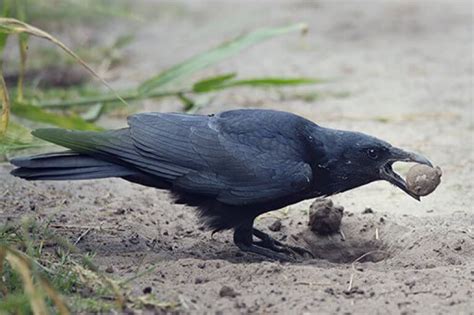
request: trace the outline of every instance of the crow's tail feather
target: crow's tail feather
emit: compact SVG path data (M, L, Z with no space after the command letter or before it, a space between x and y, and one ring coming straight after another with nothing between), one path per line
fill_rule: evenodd
M12 164L18 167L11 172L12 175L29 180L69 180L94 179L112 177L123 177L136 175L136 171L132 170L120 165L94 158L90 156L70 151L51 153L33 156L16 158L10 161Z

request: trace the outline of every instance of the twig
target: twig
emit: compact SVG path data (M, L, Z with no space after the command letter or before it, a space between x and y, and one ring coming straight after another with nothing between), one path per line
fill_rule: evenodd
M372 250L374 251L370 251L362 255L353 261L351 265L352 271L351 275L350 276L349 284L347 290L347 292L350 292L352 290L353 282L355 274L357 271L355 267L355 264L361 260L369 255L379 252L381 253L385 253L386 255L386 252L381 250Z
M74 243L74 245L77 245L91 230L91 228L89 228L81 234L76 240Z
M340 228L339 233L341 236L341 240L344 241L346 240L345 234L344 233L342 229L341 230Z
M296 282L295 285L302 285L311 286L314 284L310 282Z
M124 231L124 229L114 228L105 228L101 226L98 227L94 226L88 226L72 225L52 224L48 226L52 228L67 229L77 229L82 230L87 229L99 231Z
M347 292L350 292L351 291L354 277L354 274L356 273L352 272L350 276L349 285L348 284Z
M379 240L379 235L378 228L375 228L375 239L378 240Z
M0 197L2 198L9 194L10 192L7 188Z

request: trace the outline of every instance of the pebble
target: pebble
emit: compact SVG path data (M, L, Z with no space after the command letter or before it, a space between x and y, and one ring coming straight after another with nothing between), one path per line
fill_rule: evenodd
M105 270L106 273L114 273L114 271L115 271L113 266L108 266Z
M228 286L224 286L220 289L219 294L219 296L222 297L229 297L233 298L240 294L234 291L234 289Z
M280 231L282 227L282 223L280 219L276 219L278 220L275 220L272 224L268 226L268 229L274 232Z
M425 196L433 192L437 187L440 184L442 172L440 168L438 167L433 168L426 165L417 164L409 169L406 179L407 184L407 188L412 192L418 196Z

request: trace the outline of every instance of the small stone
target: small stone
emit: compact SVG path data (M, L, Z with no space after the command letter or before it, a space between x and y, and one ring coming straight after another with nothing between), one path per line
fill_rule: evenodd
M108 266L105 270L106 273L114 273L115 270L114 270L113 266Z
M219 296L222 297L229 297L233 298L240 294L234 291L234 289L228 286L224 286L220 289L219 294Z
M201 284L207 282L207 280L203 278L199 277L196 277L194 283L197 284Z
M335 295L334 289L332 288L327 288L323 291L326 293L331 295Z
M374 212L374 210L372 208L368 207L367 208L366 207L362 213L363 214L373 214Z
M437 187L440 183L442 172L439 167L433 168L426 165L417 164L409 169L406 179L407 184L407 188L412 192L418 196L425 196L433 192Z
M348 295L358 294L362 295L366 292L365 291L361 289L356 286L354 287L353 287L349 290L347 290L347 289L342 292L346 295Z
M204 263L198 263L197 267L201 269L204 269L206 266L206 264Z
M405 285L409 287L409 289L411 289L415 286L416 282L417 281L412 280L410 281L408 280L404 282Z
M275 220L269 227L268 225L269 230L270 230L274 232L280 231L282 227L282 223L280 219Z
M146 287L143 289L143 293L146 294L150 294L152 292L152 288L150 287Z
M115 212L115 214L120 215L126 214L125 213L125 209L121 208L119 210L118 208Z

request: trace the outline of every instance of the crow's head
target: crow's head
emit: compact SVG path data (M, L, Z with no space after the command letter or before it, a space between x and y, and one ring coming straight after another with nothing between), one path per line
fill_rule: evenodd
M385 180L398 187L406 193L419 201L421 199L409 190L405 181L396 173L392 170L392 164L398 161L419 163L432 166L429 160L421 155L403 150L395 147L386 142L371 136L360 133L327 129L325 129L325 161L317 166L322 172L322 174L326 174L329 188L328 194L337 193L361 186L377 180Z

